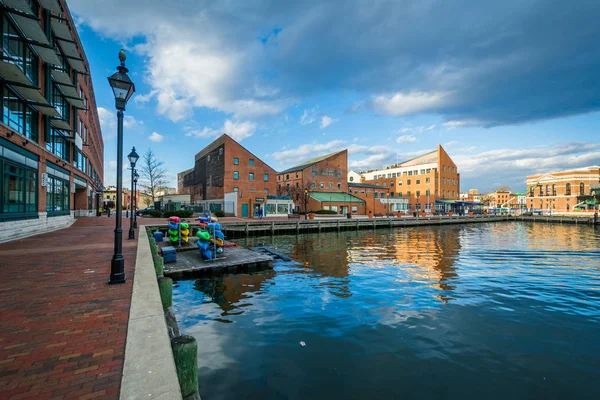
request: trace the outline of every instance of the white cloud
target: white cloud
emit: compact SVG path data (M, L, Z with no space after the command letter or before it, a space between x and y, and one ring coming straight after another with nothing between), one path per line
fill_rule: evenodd
M130 115L126 115L124 116L123 125L124 129L136 132L138 132L142 131L144 126L143 121L137 120L132 116Z
M200 129L188 129L185 135L187 136L199 138L213 138L225 133L232 137L235 141L240 141L253 135L256 130L256 123L249 121L234 121L227 119L222 127L218 129L214 129L207 127Z
M158 92L157 90L152 90L146 94L142 95L143 94L138 94L133 97L135 103L146 103L156 96Z
M442 146L445 148L450 148L455 146L460 142L456 141L450 141L446 143Z
M436 128L436 124L431 124L433 125L425 126L423 125L414 127L406 126L398 130L396 133L405 134L411 133L412 134L422 134L426 132L430 132Z
M252 122L248 121L243 122L237 121L226 120L224 124L223 131L233 138L235 141L240 141L253 135L256 129L256 124Z
M407 143L414 142L416 141L416 137L411 135L405 135L398 137L396 140L397 143Z
M472 120L449 120L451 121L444 122L442 125L448 130L454 130L458 128L481 126L484 124L482 121Z
M104 138L108 138L116 136L116 114L103 107L98 107L97 110L102 132Z
M283 162L291 164L297 163L317 156L341 150L343 149L346 142L342 140L336 140L321 144L315 143L302 145L297 148L289 150L285 150L278 152L274 152L273 155L274 159L279 162Z
M311 124L317 120L316 109L317 108L313 108L311 109L305 109L300 119L300 123L303 125Z
M329 126L338 121L339 121L339 119L335 119L326 115L322 117L321 125L321 129L323 129Z
M162 142L164 140L164 136L156 132L151 132L153 133L149 136L149 140L154 141L152 142L158 143Z
M382 114L393 115L406 115L432 111L440 108L450 102L450 94L446 92L412 92L407 94L399 92L391 95L382 95L374 97L371 102L371 106L376 111Z

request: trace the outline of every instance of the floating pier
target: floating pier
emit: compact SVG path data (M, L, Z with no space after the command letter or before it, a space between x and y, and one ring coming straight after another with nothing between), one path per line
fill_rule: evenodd
M175 280L187 279L210 275L218 275L228 273L244 273L273 268L273 257L271 256L252 251L239 246L225 248L223 257L219 257L213 260L204 260L196 246L196 251L177 251L177 261L173 263L164 264L164 275Z

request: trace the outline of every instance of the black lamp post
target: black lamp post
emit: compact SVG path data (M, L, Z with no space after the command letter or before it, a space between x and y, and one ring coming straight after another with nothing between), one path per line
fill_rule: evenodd
M122 254L122 175L123 137L123 119L125 107L127 102L135 91L135 86L127 74L129 71L125 66L126 55L123 49L119 53L120 66L116 67L118 71L108 78L109 83L113 91L115 98L115 103L117 110L118 127L117 138L117 171L116 206L117 210L116 217L116 225L114 239L114 253L111 262L111 272L108 284L124 283L127 280L124 272L124 258Z
M134 180L133 178L134 186L134 197L135 205L134 212L135 210L134 219L134 229L138 229L137 222L137 184L139 177L137 170L134 170Z
M308 195L308 191L309 190L305 189L304 202L304 208L305 220L307 220L307 211Z
M131 153L127 156L130 162L131 170L131 196L134 196L134 180L135 166L140 156L136 152L134 146ZM135 239L134 221L134 199L135 198L131 197L130 202L131 213L130 216L130 223L129 234L128 239L130 240Z

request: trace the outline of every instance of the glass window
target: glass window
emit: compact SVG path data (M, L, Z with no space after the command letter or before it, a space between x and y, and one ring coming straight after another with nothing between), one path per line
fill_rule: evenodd
M338 189L341 189L341 183L338 183L337 185Z
M580 185L580 195L582 195L582 197L585 193L585 187L583 182L581 182Z
M53 106L61 116L64 121L70 122L70 108L65 98L62 94L58 88L56 84L52 85L51 102Z
M239 173L238 171L234 171L233 174L233 176L234 180L238 180L239 178Z
M254 159L249 159L249 166L254 166Z
M554 183L552 186L552 195L555 196L556 196L556 186Z
M50 135L49 140L46 144L46 149L54 154L63 160L70 161L70 147L68 142L63 135L60 130L50 129Z
M412 171L408 171L408 176L412 176Z
M411 179L407 180L407 185L411 185L411 180L409 180Z
M234 187L233 190L234 192L238 192L239 190L239 188L238 187Z
M332 190L333 188L333 183L331 182L329 182L329 189Z
M431 171L430 167L429 169L426 169L426 173L429 174Z
M250 172L249 175L249 180L252 181L254 180L254 173Z
M315 189L316 185L317 184L313 181L311 184L311 189Z
M264 173L264 181L267 182L269 181L269 175L268 173Z
M320 188L323 189L324 187L324 182L321 182L320 184Z
M417 179L416 182L416 184L420 184L420 179Z
M233 160L233 164L235 165L239 165L239 158L234 158Z
M420 172L420 174L425 174L425 169L421 169Z
M5 87L2 92L2 102L3 108L2 121L7 125L19 133L36 142L38 141L38 126L37 122L38 118L38 114L22 101L11 91Z
M47 196L47 202L46 209L49 216L54 215L65 215L69 213L70 205L70 189L69 182L55 177L50 176L48 177Z
M430 183L430 178L426 178L426 183Z

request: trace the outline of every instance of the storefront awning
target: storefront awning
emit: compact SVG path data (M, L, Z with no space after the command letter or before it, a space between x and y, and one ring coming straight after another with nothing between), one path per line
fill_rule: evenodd
M327 202L350 203L364 203L364 200L347 193L339 192L309 192L309 196L314 199L320 202Z
M50 125L55 128L60 130L69 131L74 131L74 130L67 121L60 119L53 119L50 121ZM70 138L73 139L74 141L74 138Z
M0 74L5 83L11 87L16 92L27 102L35 107L40 112L45 115L56 116L60 115L41 93L37 87L33 86L31 82L17 65L7 62L0 62Z
M41 6L53 12L57 13L61 13L62 11L58 2L58 0L38 0Z
M29 5L27 0L2 0L2 1L6 6L28 14L33 16L33 13Z

